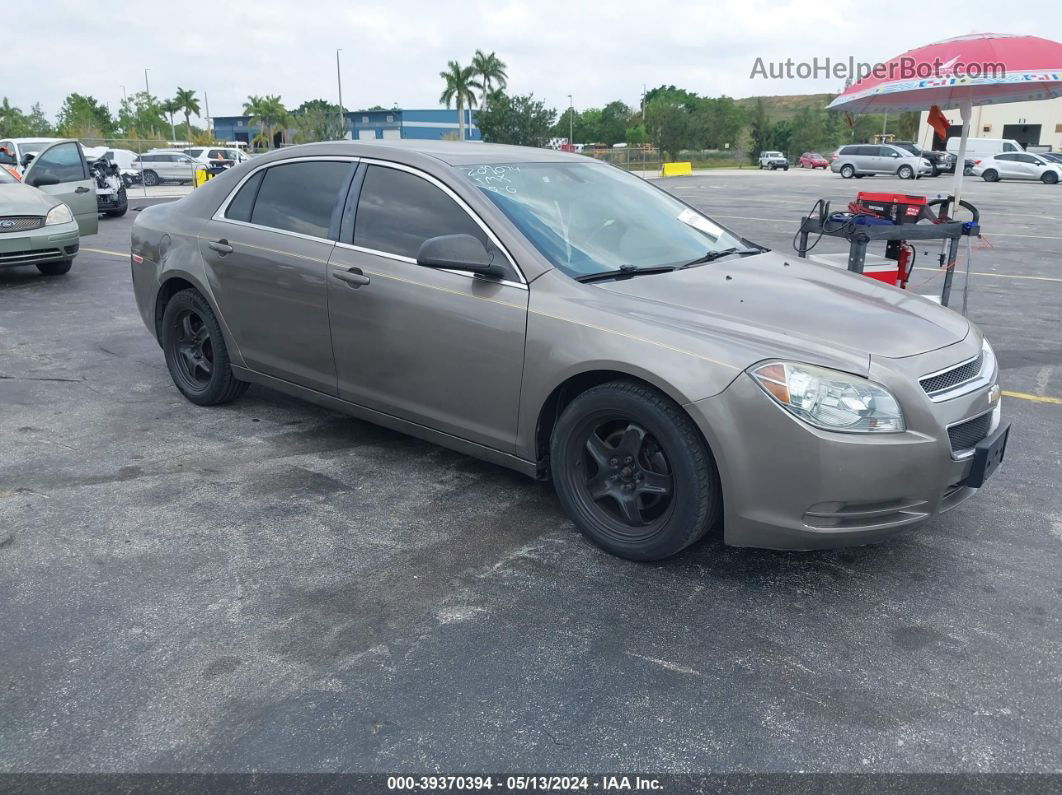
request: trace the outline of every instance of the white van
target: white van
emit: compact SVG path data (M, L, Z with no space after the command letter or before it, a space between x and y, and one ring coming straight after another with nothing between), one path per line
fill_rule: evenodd
M1004 152L1025 152L1024 147L1014 139L972 138L967 139L966 158L985 157ZM952 137L947 140L946 148L949 153L957 156L959 151L960 137Z

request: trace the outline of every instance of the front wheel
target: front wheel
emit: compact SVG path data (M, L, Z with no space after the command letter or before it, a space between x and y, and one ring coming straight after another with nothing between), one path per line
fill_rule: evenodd
M566 407L551 436L551 461L553 482L563 507L581 532L594 543L619 557L642 561L656 560L671 556L702 538L717 520L721 505L721 491L716 465L701 433L686 413L668 397L644 384L617 380L587 390Z
M1044 184L1056 184L1059 180L1058 174L1054 172L1046 172L1042 175L1041 179Z
M915 177L915 173L912 167L907 165L903 165L898 169L897 174L900 179L912 179Z
M72 268L73 258L65 260L41 263L36 264L37 269L41 274L50 276L66 274Z
M187 399L199 405L216 405L230 402L243 394L249 384L237 380L232 371L226 345L219 325L210 306L200 293L193 289L186 289L175 294L167 304L163 314L161 329L162 345L168 369L176 386Z
M148 170L143 173L143 184L148 187L157 186L160 182L158 175L153 171Z

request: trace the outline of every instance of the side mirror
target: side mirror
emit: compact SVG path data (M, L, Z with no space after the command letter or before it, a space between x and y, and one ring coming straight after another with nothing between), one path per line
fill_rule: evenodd
M39 175L32 175L28 178L27 182L30 186L37 187L47 186L60 184L60 180L56 176L49 174L41 174Z
M479 239L467 234L455 234L438 236L424 240L417 253L417 264L426 267L466 271L487 275L502 275L501 268L493 264L493 257Z

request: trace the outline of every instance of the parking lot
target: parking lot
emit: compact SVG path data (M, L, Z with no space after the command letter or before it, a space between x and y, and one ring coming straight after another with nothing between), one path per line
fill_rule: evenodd
M127 237L135 215L103 220L66 277L42 278L34 268L0 273L0 771L654 771L1056 771L1062 768L1062 507L1062 185L968 182L967 198L980 207L988 247L973 250L969 312L995 346L1003 377L1005 415L1014 423L1005 464L978 496L920 529L879 545L811 554L729 549L713 538L661 564L636 564L612 557L587 544L563 515L551 488L490 465L254 387L234 405L203 410L182 399L169 378L160 349L139 320L130 287ZM658 183L752 240L789 253L800 217L822 196L841 210L860 188L943 194L951 178L907 182L879 177L857 181L795 169L785 172L712 173ZM939 293L934 252L920 245L914 288ZM842 250L827 239L815 251Z

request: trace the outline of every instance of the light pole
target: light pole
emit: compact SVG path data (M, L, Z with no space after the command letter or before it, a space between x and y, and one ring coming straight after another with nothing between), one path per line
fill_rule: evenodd
M573 95L568 93L569 103L569 145L574 148L573 128L574 124L574 118Z
M146 92L150 97L150 89L148 77L149 68L144 68L145 86Z
M336 49L336 56L337 80L339 104L339 110L342 133L341 134L342 139L346 137L346 121L342 96L342 89L340 63L340 55L341 49Z

